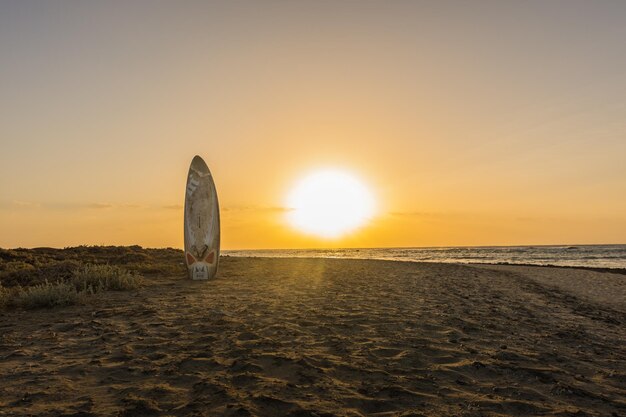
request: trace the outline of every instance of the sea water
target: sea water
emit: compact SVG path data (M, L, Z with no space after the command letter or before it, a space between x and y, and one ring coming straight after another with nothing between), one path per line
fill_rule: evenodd
M238 256L267 257L297 257L375 259L425 262L470 263L499 263L545 265L594 267L601 268L626 268L626 245L580 245L566 246L505 246L483 247L430 247L408 248L357 248L335 249L284 249L262 250L236 250L222 251L223 255Z

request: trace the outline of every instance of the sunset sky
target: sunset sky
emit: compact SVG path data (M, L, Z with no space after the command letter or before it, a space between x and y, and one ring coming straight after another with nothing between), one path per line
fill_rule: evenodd
M183 247L183 200L187 169L194 155L202 155L214 175L222 210L222 245L224 249L259 248L350 247L626 243L626 1L315 1L130 1L5 1L0 3L0 247L69 246L84 244L163 246ZM287 198L295 183L320 169L341 169L360 179L375 199L374 215L363 227L340 237L323 238L303 233L288 224Z

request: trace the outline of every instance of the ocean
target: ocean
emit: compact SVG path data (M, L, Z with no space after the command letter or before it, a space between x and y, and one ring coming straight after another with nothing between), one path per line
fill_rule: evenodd
M338 249L284 249L262 250L233 250L223 251L222 255L254 257L305 257L328 258L373 259L404 261L460 263L497 263L543 265L570 266L602 268L626 268L626 245L566 245L562 246L505 246L483 247L430 247L408 248L360 248Z

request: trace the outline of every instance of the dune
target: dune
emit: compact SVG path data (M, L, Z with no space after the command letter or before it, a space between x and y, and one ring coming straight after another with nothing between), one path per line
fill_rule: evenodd
M177 274L165 273L148 277L146 286L138 290L106 293L83 305L33 310L7 309L0 313L0 415L87 416L275 416L348 416L371 415L435 416L626 416L626 337L625 276L555 268L414 263L366 260L244 258L222 257L218 280L194 283Z

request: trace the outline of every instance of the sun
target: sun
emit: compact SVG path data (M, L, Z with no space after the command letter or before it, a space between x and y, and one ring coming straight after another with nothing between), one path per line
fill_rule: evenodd
M298 182L288 195L287 200L287 217L292 226L303 232L326 238L336 238L363 225L370 219L374 212L374 199L367 187L357 178L349 173L339 170L328 169L315 172L307 176Z

